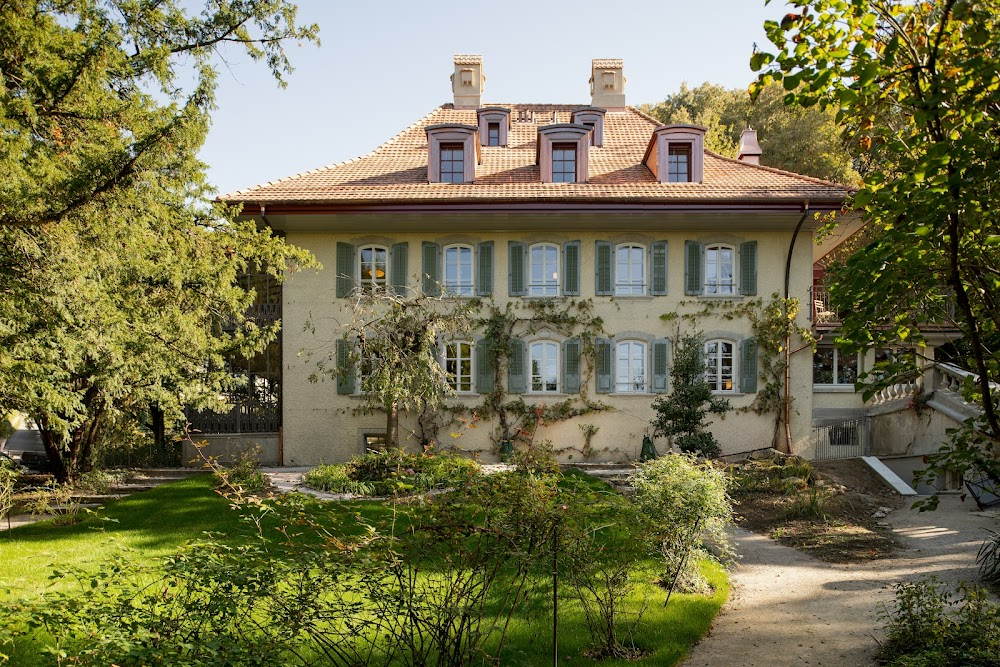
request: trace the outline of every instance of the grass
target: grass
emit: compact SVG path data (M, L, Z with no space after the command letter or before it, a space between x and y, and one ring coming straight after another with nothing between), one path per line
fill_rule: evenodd
M146 563L174 553L178 547L207 533L238 535L241 524L239 514L231 509L228 501L213 491L212 477L204 476L176 482L112 503L74 526L59 526L46 522L25 526L0 536L0 561L5 565L0 577L0 605L34 597L46 588L68 589L76 583L69 580L49 580L54 567L95 565L126 547L134 558ZM702 563L703 570L716 591L710 596L674 595L668 608L661 606L667 592L652 583L658 573L658 563L649 560L640 576L644 582L633 596L648 595L649 606L634 639L637 646L649 652L639 661L593 660L585 656L590 641L581 607L569 598L571 591L567 584L561 584L559 644L560 662L567 664L616 666L621 665L675 665L693 644L703 636L728 595L729 585L725 571L715 563ZM544 574L539 577L539 600L528 602L528 613L514 620L500 664L507 665L537 665L551 657L551 589ZM321 508L346 517L357 512L373 523L390 520L393 513L387 502L357 501L332 506L315 504L318 516ZM10 654L10 664L29 666L48 664L39 651L40 636L33 641L0 647L0 653ZM603 482L572 472L594 488L603 487Z

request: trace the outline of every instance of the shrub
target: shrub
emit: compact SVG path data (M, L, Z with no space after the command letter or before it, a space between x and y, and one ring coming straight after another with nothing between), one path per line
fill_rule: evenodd
M742 496L757 493L764 493L786 495L794 495L804 487L813 484L815 477L814 469L810 462L798 457L782 457L778 459L762 461L749 461L729 467L733 495Z
M260 447L255 446L241 452L231 466L211 466L216 477L216 487L220 489L225 493L240 496L247 494L252 494L266 489L269 485L267 477L261 470L259 461Z
M825 509L826 502L829 497L827 493L814 487L797 493L790 503L783 509L783 516L787 519L815 519L826 520L828 516Z
M728 478L724 471L709 464L700 464L693 456L685 454L669 454L639 466L630 479L635 491L634 500L644 516L651 520L650 537L655 543L663 560L664 570L661 579L667 587L687 582L687 588L701 589L707 585L698 571L696 559L690 557L690 552L701 544L707 535L719 550L728 551L728 541L724 528L732 519L732 504L727 492Z
M977 562L980 568L980 573L984 581L995 586L1000 586L1000 532L988 530L989 536L981 546L977 554Z
M20 474L19 466L12 460L5 457L0 457L0 520L7 518L9 527L10 519L10 515L13 505L13 497L14 489Z
M987 593L979 588L962 585L956 593L952 593L935 579L931 578L915 582L905 582L897 585L894 603L880 615L887 623L886 629L888 637L880 653L880 663L892 667L1000 667L1000 605L990 601Z
M356 481L350 478L346 465L340 464L333 465L320 465L306 472L303 477L304 483L310 488L331 493L339 493L363 496L374 496L373 485L363 482Z

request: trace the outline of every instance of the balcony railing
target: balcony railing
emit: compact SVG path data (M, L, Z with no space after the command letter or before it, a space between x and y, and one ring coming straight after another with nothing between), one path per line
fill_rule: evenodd
M832 309L829 289L821 285L814 285L811 292L812 304L811 313L814 326L838 326L842 321L841 315ZM922 309L922 313L926 314L926 319L921 318L921 322L934 323L946 326L954 323L956 306L954 297L950 297L943 302L928 304Z

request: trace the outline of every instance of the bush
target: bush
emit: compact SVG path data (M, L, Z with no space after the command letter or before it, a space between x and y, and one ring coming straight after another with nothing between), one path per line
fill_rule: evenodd
M9 525L9 520L13 505L13 494L16 483L20 474L20 469L14 461L5 457L0 457L0 520L7 518Z
M421 492L458 486L479 472L479 463L452 453L434 454L413 454L400 449L391 449L384 451L373 451L340 466L320 466L308 472L304 480L309 487L330 492L380 496Z
M789 495L797 494L802 488L810 486L815 481L815 472L811 463L798 457L789 456L773 460L759 461L749 461L729 467L728 471L732 482L732 493L736 496L743 496L758 493Z
M951 593L935 578L914 582L905 582L897 585L893 606L882 613L882 618L887 621L887 638L880 655L880 663L892 667L1000 667L1000 605L990 601L987 593L979 588L962 585L956 593Z
M984 581L995 586L1000 586L1000 532L988 530L989 536L981 546L977 554L977 562L980 568L980 573Z
M213 471L216 476L216 486L225 493L231 493L239 496L256 493L269 487L267 476L260 469L259 455L260 451L259 446L255 446L240 453L234 463L230 466L213 466Z
M703 589L707 585L697 568L697 560L689 555L708 537L719 550L728 551L728 540L724 528L732 519L732 505L727 491L728 479L724 471L709 464L700 464L693 456L684 454L669 454L639 466L630 479L635 491L634 500L644 516L651 522L650 537L655 543L663 560L664 570L661 579L666 586L685 584L685 588L696 590Z

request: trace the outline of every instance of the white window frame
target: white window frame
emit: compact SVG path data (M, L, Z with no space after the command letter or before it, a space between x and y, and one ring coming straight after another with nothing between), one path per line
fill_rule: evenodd
M528 297L559 297L561 285L559 274L560 270L560 246L550 243L539 243L529 245L527 255ZM540 263L535 258L536 251L543 253L540 269L541 282L536 283L534 278L536 266ZM554 253L551 261L543 255L550 250Z
M614 289L616 296L644 296L647 292L646 280L647 276L647 250L645 246L633 243L624 243L616 246L614 255L615 269L614 275L615 281ZM623 271L621 256L622 251L627 251L629 256L624 265L627 270Z
M739 376L738 369L738 352L739 346L735 341L722 338L705 340L704 352L706 364L705 377L712 389L712 393L725 394L737 393ZM729 365L730 371L728 378L723 372L725 357L723 345L729 345ZM713 344L718 348L713 353L710 349ZM729 389L724 386L727 378L729 381Z
M833 350L833 362L832 366L833 372L833 383L817 383L814 378L813 386L828 387L848 388L854 392L854 382L843 382L840 373L839 362L843 353L837 346L819 345L816 349L816 355L822 350ZM855 362L855 373L856 377L860 377L861 373L861 361L858 354L854 354Z
M475 295L475 252L472 246L465 244L452 244L446 246L442 249L443 259L442 263L443 273L443 282L445 290L450 296L471 297ZM455 263L455 272L457 277L454 281L449 279L449 266ZM467 281L463 282L462 270L464 266L467 270ZM467 251L467 262L463 262L462 253ZM453 253L457 262L453 262L449 255Z
M475 357L474 342L467 340L455 340L444 343L442 352L443 368L446 374L446 384L458 394L473 394L475 389ZM462 373L461 366L463 361L468 361L468 374ZM463 345L468 347L468 357L461 355L461 349ZM453 363L456 371L449 370ZM463 382L466 384L467 388L463 387Z
M738 258L739 254L736 247L732 245L719 243L705 244L705 254L703 272L703 295L712 296L735 296L739 294L737 282ZM721 283L721 270L724 265L720 254L713 258L713 253L719 253L727 249L731 254L731 274L729 283ZM716 278L714 284L710 284L709 267L714 265Z
M625 340L615 343L615 362L614 369L615 375L614 394L641 394L649 392L649 365L650 359L648 342L636 340ZM640 358L636 358L635 351L641 351ZM628 351L625 359L622 358L622 351ZM637 379L636 370L641 371Z
M533 394L556 394L561 392L560 353L560 343L550 340L539 340L531 342L528 346L528 360L529 364L528 391ZM545 376L545 366L554 368L554 385L550 388ZM540 369L536 374L536 358L540 363ZM536 377L539 379L538 388L536 388Z
M358 271L357 278L360 289L364 292L373 292L377 290L386 290L388 286L389 260L389 251L387 247L373 244L369 244L358 248ZM371 252L374 259L371 263L373 268L372 275L366 278L365 273L366 266L365 257L366 252ZM379 252L383 253L384 260L379 264L378 257ZM378 271L381 267L383 276L378 277Z

